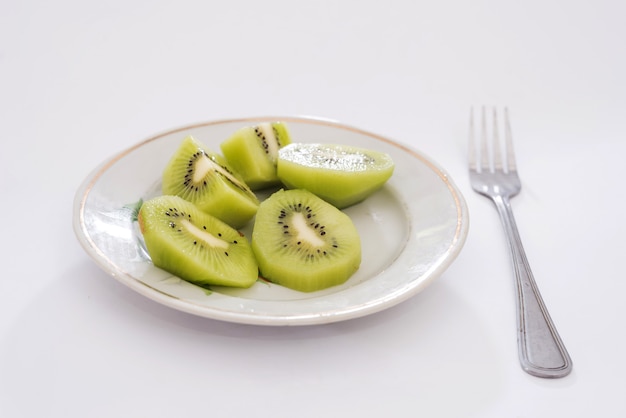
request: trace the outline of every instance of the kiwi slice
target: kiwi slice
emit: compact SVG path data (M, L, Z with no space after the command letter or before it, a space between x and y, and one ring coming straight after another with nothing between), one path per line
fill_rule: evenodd
M274 193L260 204L254 223L251 242L263 278L292 289L307 292L315 291L343 283L358 269L361 261L361 246L359 234L351 219L335 207L306 190L281 190Z
M162 180L162 192L166 195L176 195L195 204L202 210L220 219L234 228L239 228L245 225L255 214L259 204L259 200L239 175L222 156L210 150L191 136L187 136L182 142L168 163L163 173Z
M257 263L248 240L237 231L218 219L204 212L192 203L177 196L159 196L143 203L138 214L138 221L146 247L154 265L163 269L185 280L202 286L219 285L248 288L258 279L258 270Z
M341 209L361 201L383 186L386 181L391 177L395 166L392 158L388 154L376 151L352 146L331 144L314 144L292 143L279 150L277 165L277 175L286 187L294 189L306 189Z
M228 163L237 171L252 190L257 190L269 187L280 183L276 173L276 162L278 155L278 150L292 141L287 126L284 122L267 122L241 128L236 131L228 138L220 144L221 150Z

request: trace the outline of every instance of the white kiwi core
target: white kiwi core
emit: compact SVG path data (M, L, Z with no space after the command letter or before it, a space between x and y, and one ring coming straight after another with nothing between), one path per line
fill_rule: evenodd
M320 238L315 232L308 224L303 214L299 212L293 213L292 219L293 225L297 231L297 240L305 241L314 247L321 247L325 245L325 241Z
M268 153L270 157L273 161L276 160L278 153L278 149L279 149L277 140L271 123L260 123L257 127L261 132L265 138L268 148Z
M210 246L216 248L220 248L227 249L230 245L225 241L216 237L210 233L206 231L200 229L196 226L184 218L181 222L184 227L193 235L199 239L205 242Z
M205 154L205 156L197 160L192 180L195 184L201 181L213 167L214 165L209 158Z
M198 183L204 179L207 174L211 171L216 171L228 178L229 180L238 185L242 188L245 188L238 179L234 177L231 173L227 171L221 166L215 162L204 153L203 157L197 160L195 168L192 179L193 183Z

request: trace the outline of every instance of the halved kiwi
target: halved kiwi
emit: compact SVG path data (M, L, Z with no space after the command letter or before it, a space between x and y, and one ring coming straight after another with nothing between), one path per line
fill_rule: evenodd
M277 169L277 175L286 187L293 189L306 189L341 209L361 201L383 186L393 173L395 165L392 159L388 154L368 149L345 145L292 143L280 149L278 154Z
M154 265L163 269L185 280L202 286L213 285L229 286L246 288L254 284L258 277L257 263L248 240L237 231L218 219L204 212L192 203L176 196L159 196L143 203L138 214L138 222L149 254Z
M358 269L361 261L361 245L358 232L351 219L335 207L306 190L279 190L261 203L257 212L253 228L251 243L263 278L292 289L307 292L318 290L343 283Z
M292 141L287 126L284 122L267 122L241 128L236 131L228 138L220 144L223 155L231 166L237 171L252 190L257 190L278 184L279 180L276 174L276 161L278 157L278 150Z
M236 229L245 225L255 214L259 204L259 200L240 176L228 163L223 157L209 149L193 137L189 136L184 138L182 142L170 160L163 173L162 180L162 191L164 195L176 195L195 204L202 210L218 218Z

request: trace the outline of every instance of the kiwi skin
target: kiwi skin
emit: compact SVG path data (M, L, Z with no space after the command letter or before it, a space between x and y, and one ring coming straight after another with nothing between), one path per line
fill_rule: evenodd
M344 283L358 270L361 260L361 244L358 232L351 219L345 213L306 190L285 190L281 189L262 202L257 212L252 234L251 245L259 266L262 277L270 281L298 291L310 292L319 290Z
M237 231L213 216L205 213L192 203L177 196L165 196L157 197L144 202L139 210L137 219L149 255L154 265L175 275L184 280L204 287L213 285L248 288L258 280L258 266L248 240Z

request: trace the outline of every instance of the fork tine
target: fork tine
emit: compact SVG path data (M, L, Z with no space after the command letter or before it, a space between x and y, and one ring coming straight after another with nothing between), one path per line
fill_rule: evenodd
M481 112L480 143L480 152L476 144L474 116L474 108L470 106L469 131L469 150L468 148L469 170L483 172L481 171L491 172L494 170L516 172L516 164L512 141L512 132L509 117L508 108L504 107L504 144L500 140L500 131L498 121L498 113L495 107L492 110L492 130L489 132L487 128L487 111L486 106L481 106ZM488 134L491 133L491 141ZM480 168L478 161L480 158ZM506 161L502 160L505 156Z
M499 136L499 132L497 111L495 107L493 109L493 116L492 145L492 152L495 170L503 170L503 163Z
M490 171L489 155L488 151L487 138L486 115L485 105L482 108L481 133L481 171Z
M506 107L504 108L505 118L505 140L506 148L507 164L507 168L509 172L514 172L517 170L515 158L514 151L513 147L512 134L509 117L508 108Z
M475 141L474 115L473 107L470 107L469 130L468 158L469 160L469 168L472 172L477 170L477 153Z

